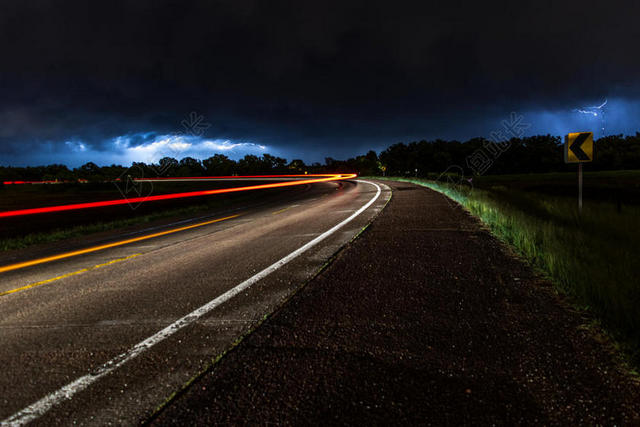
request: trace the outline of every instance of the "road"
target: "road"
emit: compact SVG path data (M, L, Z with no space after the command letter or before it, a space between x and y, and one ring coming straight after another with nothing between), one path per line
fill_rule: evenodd
M335 260L231 351L155 415L150 424L160 426L189 425L477 425L640 425L640 382L620 360L619 356L588 314L573 309L553 291L553 285L542 278L460 206L440 193L408 183L385 181L394 191L392 200L361 235L344 249Z
M59 246L0 264L0 314L0 367L0 417L5 423L66 424L130 424L139 422L276 308L302 284L313 276L340 247L350 240L379 213L391 196L389 187L360 181L316 183L290 199L212 213L208 216L126 236L111 236L103 241L61 251ZM75 249L84 249L85 253L25 266L21 263L68 253Z

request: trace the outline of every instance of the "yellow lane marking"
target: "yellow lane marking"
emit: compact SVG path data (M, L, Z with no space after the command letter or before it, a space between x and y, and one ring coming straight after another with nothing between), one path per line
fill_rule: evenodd
M283 212L289 209L290 209L290 207L286 207L286 208L273 212L272 211L272 215L275 215Z
M281 213L290 209L294 207L300 206L298 205L293 205L271 213L273 214L271 215L275 215Z
M32 288L46 284L62 279L79 274L93 270L116 263L124 261L141 255L141 253L137 253L132 255L125 257L113 260L105 263L99 264L76 271L52 278L33 283L22 287L17 288L2 292L0 292L0 296L2 296Z
M149 239L203 226L230 219L240 216L240 214L234 215L187 226L177 228L156 233L106 244L75 251L69 252L48 257L14 264L0 267L0 273L19 269L31 266L80 255L128 244Z

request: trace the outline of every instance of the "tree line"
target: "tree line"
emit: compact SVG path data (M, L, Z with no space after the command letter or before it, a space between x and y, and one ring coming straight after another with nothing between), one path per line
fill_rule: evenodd
M362 176L431 176L446 172L463 173L469 176L475 174L504 174L558 172L568 170L563 157L563 141L559 136L541 135L496 142L482 138L474 138L465 142L440 140L428 141L400 142L392 145L379 154L374 151L345 160L326 158L324 164L318 162L308 165L298 158L289 162L283 158L265 154L261 156L247 155L236 161L222 154L216 154L204 160L187 157L180 160L166 157L153 164L135 163L130 167L115 165L101 167L92 162L73 169L58 164L32 167L0 167L0 181L108 181L118 179L129 174L135 177L152 177L221 176L267 174L295 174L336 172L340 173L355 172ZM640 132L632 136L615 135L598 139L595 143L595 160L589 166L590 170L640 169Z
M564 163L564 141L562 137L547 135L540 135L494 142L483 138L475 138L465 142L437 140L394 144L379 154L379 160L388 175L409 175L426 176L448 172L459 172L468 175L562 172L567 171L570 166ZM619 170L640 168L640 132L632 136L614 135L601 138L594 142L594 161L589 164L589 170Z
M289 162L283 158L265 154L261 156L247 155L236 161L222 154L216 154L204 160L188 157L180 160L166 156L155 163L134 162L128 167L118 165L102 166L89 162L77 168L70 168L61 164L54 164L45 166L13 167L0 167L0 183L14 181L31 181L74 182L78 181L99 182L111 181L129 176L136 178L207 176L236 176L266 174L295 174L361 171L361 174L374 175L378 169L378 157L373 150L366 155L344 161L326 158L324 165L318 162L307 165L303 160L295 159Z

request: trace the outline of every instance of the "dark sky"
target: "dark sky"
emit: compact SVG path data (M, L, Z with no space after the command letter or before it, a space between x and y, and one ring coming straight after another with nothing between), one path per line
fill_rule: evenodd
M527 134L558 134L571 130L595 130L602 133L633 133L640 128L640 25L640 1L588 1L578 2L540 1L474 2L456 0L429 2L229 0L221 1L58 1L33 0L0 2L0 164L36 164L58 162L76 165L90 160L99 163L157 160L160 155L207 157L217 151L234 157L265 151L285 157L316 161L328 156L341 158L383 148L395 142L422 139L463 139L488 135L515 111L529 126ZM605 131L601 132L601 117L577 112L581 107L601 104L607 98ZM180 124L194 111L204 125L195 134Z

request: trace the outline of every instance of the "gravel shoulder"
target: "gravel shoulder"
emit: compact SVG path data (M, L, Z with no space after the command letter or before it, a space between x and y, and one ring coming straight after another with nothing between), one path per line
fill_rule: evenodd
M392 200L364 233L341 252L335 260L244 340L167 406L152 422L157 425L230 423L237 424L364 424L368 423L473 424L640 424L640 383L623 369L607 343L585 325L591 320L562 303L550 286L456 204L435 191L405 183L386 182L394 191Z

